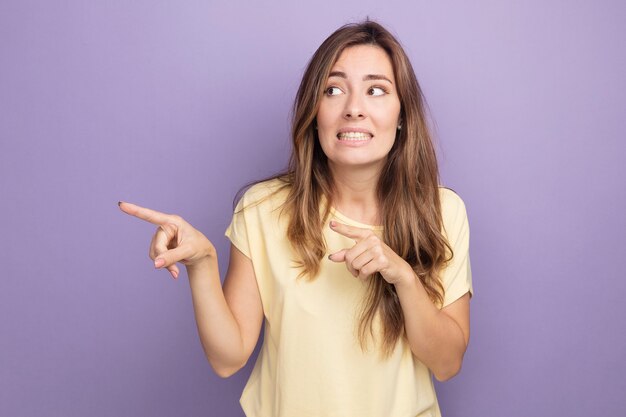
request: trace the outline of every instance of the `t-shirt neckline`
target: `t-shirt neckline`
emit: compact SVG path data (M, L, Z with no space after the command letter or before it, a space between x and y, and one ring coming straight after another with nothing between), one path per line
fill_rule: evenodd
M350 218L344 214L340 212L333 206L330 206L330 212L331 216L337 219L346 224L357 227L375 230L384 230L384 226L380 225L372 225L360 222Z

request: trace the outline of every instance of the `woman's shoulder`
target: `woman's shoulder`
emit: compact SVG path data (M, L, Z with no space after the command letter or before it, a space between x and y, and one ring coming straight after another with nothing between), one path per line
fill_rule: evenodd
M451 188L440 186L439 188L442 216L444 224L456 223L460 220L461 221L467 216L465 204L462 198Z
M443 205L444 201L448 205L465 205L462 199L457 192L450 188L445 186L440 185L439 188L440 199Z
M269 203L273 206L282 204L286 198L289 187L289 183L284 179L279 177L255 183L248 188L243 194L239 202L239 206L245 208L252 205L256 205L264 203Z

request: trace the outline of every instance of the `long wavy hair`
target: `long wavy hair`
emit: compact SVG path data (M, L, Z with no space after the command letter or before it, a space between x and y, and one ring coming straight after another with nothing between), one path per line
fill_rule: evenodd
M356 45L372 45L380 47L387 53L392 63L401 107L402 127L388 156L377 186L377 197L384 228L383 241L410 265L426 290L432 302L441 307L445 293L437 272L452 258L452 250L442 232L442 218L439 191L439 178L437 161L427 122L424 98L409 59L400 44L391 33L378 23L368 20L362 23L345 25L337 30L322 43L309 62L296 95L293 110L292 131L293 149L287 170L276 176L289 191L282 210L289 215L287 236L297 256L302 278L315 279L327 250L322 229L328 218L333 199L333 181L326 156L320 146L315 127L315 120L331 68L345 49ZM374 336L372 324L379 313L382 335L379 342L383 356L390 355L399 339L405 336L403 314L394 285L387 283L378 272L368 280L358 328L358 339L363 350L367 349L369 335Z

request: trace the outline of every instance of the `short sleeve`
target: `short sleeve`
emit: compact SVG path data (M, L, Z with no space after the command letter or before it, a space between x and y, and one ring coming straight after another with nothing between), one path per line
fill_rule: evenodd
M240 200L235 209L233 215L231 222L225 232L225 236L227 236L233 245L249 258L251 258L251 254L246 220L245 215L245 195Z
M453 251L453 257L451 260L441 272L441 279L445 293L442 308L454 302L468 292L473 296L472 277L469 252L469 225L465 205L461 198L451 190L442 187L441 194L442 214L445 234Z

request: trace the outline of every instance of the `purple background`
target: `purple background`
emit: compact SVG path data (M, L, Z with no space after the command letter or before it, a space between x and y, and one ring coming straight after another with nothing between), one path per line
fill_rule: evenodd
M407 48L435 119L443 182L464 198L470 218L475 297L472 302L472 337L461 375L437 388L444 416L617 416L626 412L625 280L619 266L626 252L625 118L626 100L626 7L622 1L426 1L404 2L356 1L276 2L270 5L193 1L4 1L0 2L0 172L2 232L0 242L0 416L100 416L123 415L168 416L241 416L238 398L253 364L226 381L212 374L198 341L185 271L177 282L164 271L154 271L146 253L154 227L120 213L118 199L181 215L215 242L225 271L227 241L223 233L231 217L232 199L240 186L283 168L289 151L288 126L290 107L305 64L323 39L341 24L369 16L388 26Z

